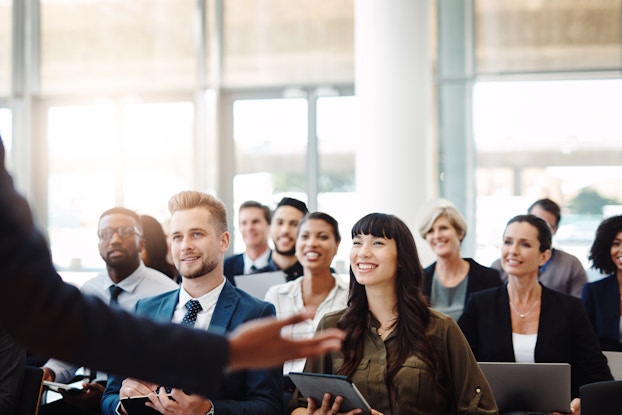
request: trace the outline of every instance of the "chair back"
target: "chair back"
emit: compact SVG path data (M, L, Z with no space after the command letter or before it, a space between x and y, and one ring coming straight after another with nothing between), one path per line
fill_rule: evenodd
M613 376L614 380L622 380L622 352L614 351L603 351L603 353L606 357L608 361L608 365L610 369Z
M37 415L39 410L41 395L43 387L43 371L41 368L32 366L26 366L23 381L16 413L16 415Z
M607 381L597 382L585 385L580 388L581 408L581 415L619 414L622 410L622 381L617 381Z

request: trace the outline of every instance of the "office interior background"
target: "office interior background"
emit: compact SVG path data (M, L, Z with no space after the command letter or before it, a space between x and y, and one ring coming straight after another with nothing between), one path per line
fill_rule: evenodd
M273 207L285 194L305 200L311 209L328 212L339 221L344 238L334 267L347 274L350 226L363 214L379 210L401 216L415 233L427 201L443 196L456 204L470 224L462 252L487 266L496 258L505 222L540 197L551 197L563 207L563 218L554 244L575 255L588 267L587 252L597 225L606 216L622 213L622 0L215 0L0 0L0 132L7 148L8 165L21 192L29 199L38 224L47 231L55 264L66 279L79 283L104 264L97 253L96 221L103 210L119 204L167 222L167 198L181 190L194 189L217 194L228 206L235 253L244 249L237 227L237 206L251 198ZM424 266L434 260L426 243L416 236Z

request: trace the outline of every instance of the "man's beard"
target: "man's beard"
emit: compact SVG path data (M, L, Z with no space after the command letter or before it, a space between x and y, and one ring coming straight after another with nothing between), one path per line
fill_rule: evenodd
M296 251L295 250L295 244L292 248L286 251L281 250L277 247L275 247L275 251L279 254L285 256L294 256Z
M219 263L216 259L212 261L205 263L203 263L203 266L197 271L190 273L186 275L182 274L182 277L189 279L193 279L201 277L213 271L217 267Z

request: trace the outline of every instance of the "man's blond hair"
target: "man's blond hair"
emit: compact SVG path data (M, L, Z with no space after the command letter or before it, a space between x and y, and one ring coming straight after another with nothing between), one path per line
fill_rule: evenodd
M226 207L223 202L216 197L212 195L196 191L183 191L171 197L168 203L168 208L171 215L179 211L200 207L206 208L211 214L213 223L211 224L220 232L226 232L228 227L227 218L227 212Z

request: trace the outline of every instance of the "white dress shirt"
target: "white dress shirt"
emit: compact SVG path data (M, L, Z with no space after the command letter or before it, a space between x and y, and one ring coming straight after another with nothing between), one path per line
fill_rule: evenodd
M282 335L286 337L295 338L312 338L319 322L326 313L341 310L347 307L348 295L349 286L340 276L332 275L335 279L335 285L328 295L318 307L313 320L308 320L294 325L288 326L282 329ZM305 307L303 302L301 285L304 277L286 283L273 286L266 292L265 300L274 304L277 318L282 319L303 311ZM287 374L292 371L299 372L303 370L306 359L298 359L291 361L285 362L283 368L283 373Z

